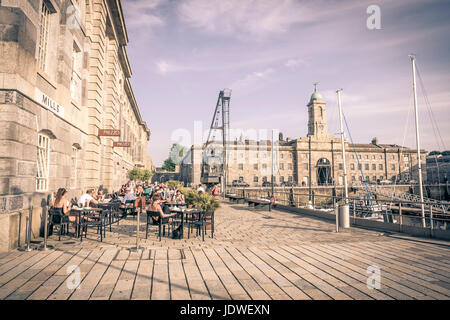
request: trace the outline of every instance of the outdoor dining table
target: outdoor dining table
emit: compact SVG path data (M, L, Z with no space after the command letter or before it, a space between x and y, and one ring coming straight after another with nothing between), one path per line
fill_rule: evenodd
M89 212L102 212L103 210L102 208L86 207L82 208L76 207L72 207L70 214L71 216L75 216L76 218L76 223L75 221L76 227L76 236L77 238L80 237L81 225L81 216Z
M183 209L176 207L174 207L170 209L171 214L172 213L176 213L176 216L174 217L180 218L180 222L179 226L181 226L181 231L180 229L181 237L182 239L184 236L184 227L185 221L189 221L185 218L189 215L191 215L191 220L193 215L193 214L198 213L196 214L200 213L200 211L196 209Z

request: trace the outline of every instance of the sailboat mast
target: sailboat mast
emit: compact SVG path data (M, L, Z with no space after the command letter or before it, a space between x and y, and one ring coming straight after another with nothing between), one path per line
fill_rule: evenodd
M424 204L423 192L422 171L421 161L420 146L419 128L418 115L417 94L416 83L416 76L415 55L408 55L411 59L412 65L413 87L414 101L415 117L416 139L417 154L418 164L419 186L421 206L422 219L422 223L424 228L426 227L425 215Z
M345 141L344 136L343 121L343 117L342 110L340 93L343 89L340 89L336 91L338 100L338 104L340 121L340 131L341 135L342 153L343 162L344 176L344 188L345 202L347 205L348 201L348 193L347 172L346 162L345 149Z

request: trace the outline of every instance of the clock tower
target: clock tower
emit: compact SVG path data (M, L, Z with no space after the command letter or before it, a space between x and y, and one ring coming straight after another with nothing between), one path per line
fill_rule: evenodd
M326 116L326 104L319 92L317 91L317 87L318 83L314 83L314 91L307 106L308 108L308 137L317 138L324 138L328 137L328 132Z

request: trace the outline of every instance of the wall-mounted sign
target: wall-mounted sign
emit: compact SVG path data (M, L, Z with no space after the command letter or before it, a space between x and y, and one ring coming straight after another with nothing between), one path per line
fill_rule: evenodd
M47 109L61 117L64 118L64 107L59 104L41 91L37 88L35 88L35 99L36 101Z
M131 147L131 142L126 142L121 141L117 142L113 142L113 147Z
M98 134L98 136L120 136L121 133L120 130L108 129L99 129Z

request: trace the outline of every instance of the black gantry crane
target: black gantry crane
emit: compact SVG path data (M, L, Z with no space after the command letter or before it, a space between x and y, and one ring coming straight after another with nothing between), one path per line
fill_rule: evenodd
M227 144L229 140L229 109L231 93L231 89L223 89L220 92L218 97L207 140L204 146L203 151L201 173L201 182L210 186L211 185L221 183L224 195L226 191L228 170L227 159ZM216 140L216 135L219 138Z

